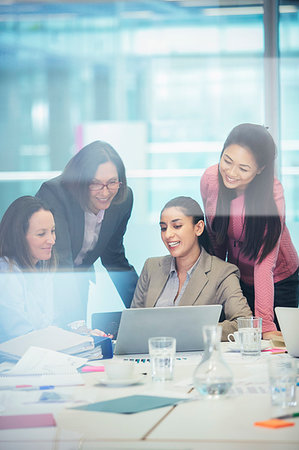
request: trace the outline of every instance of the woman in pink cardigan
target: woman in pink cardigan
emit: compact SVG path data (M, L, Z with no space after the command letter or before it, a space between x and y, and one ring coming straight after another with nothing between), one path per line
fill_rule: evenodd
M241 273L241 287L254 314L263 318L263 339L269 339L274 334L281 335L274 310L276 306L298 307L298 256L285 223L285 203L282 185L274 176L274 164L276 153L276 146L269 132L263 126L246 123L237 126L231 131L224 144L219 164L209 167L201 177L201 193L205 210L208 231L212 240L216 255L238 266Z

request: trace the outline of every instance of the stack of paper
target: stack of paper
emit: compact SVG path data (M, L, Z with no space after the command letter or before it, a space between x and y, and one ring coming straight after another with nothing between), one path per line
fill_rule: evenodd
M10 357L19 358L24 354L29 347L36 346L57 351L64 352L70 354L74 354L95 348L94 347L94 339L90 336L82 335L59 328L55 326L50 326L43 329L33 331L29 333L10 340L0 344L0 353L7 355Z

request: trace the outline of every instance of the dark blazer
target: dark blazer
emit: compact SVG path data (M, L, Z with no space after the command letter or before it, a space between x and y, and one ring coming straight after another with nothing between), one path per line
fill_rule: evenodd
M182 296L178 306L195 305L218 304L222 305L225 319L222 323L222 340L227 340L227 335L237 330L237 323L236 318L241 316L250 317L252 313L241 290L239 280L239 270L235 265L225 262L217 257L209 254L202 248L199 262L193 272L186 288ZM162 257L149 258L145 263L138 281L131 307L154 307L162 292L168 279L170 271L172 257L170 255Z
M105 212L98 240L94 249L86 254L81 266L77 267L76 269L86 270L92 267L93 263L100 257L103 265L107 270L121 297L126 307L130 306L136 284L138 278L133 266L131 266L125 256L125 252L123 243L123 239L131 213L133 204L133 195L131 189L128 187L126 199L120 203L113 202ZM55 221L56 231L56 237L55 250L58 256L58 262L59 268L68 270L74 268L74 262L81 249L83 241L85 220L84 213L80 205L71 193L62 184L61 175L42 184L36 196L44 201L49 207L53 213Z

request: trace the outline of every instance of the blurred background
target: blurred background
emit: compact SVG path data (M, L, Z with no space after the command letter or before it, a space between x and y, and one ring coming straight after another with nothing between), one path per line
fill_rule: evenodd
M258 123L268 127L278 146L277 173L285 189L287 223L295 245L299 250L299 125L299 1L152 0L138 1L20 1L0 0L0 217L15 198L22 195L34 195L42 182L59 174L73 154L86 144L97 139L109 141L121 155L126 165L129 184L134 192L134 208L125 239L127 257L139 274L147 257L165 254L159 231L159 212L167 200L178 195L189 195L200 202L200 178L205 168L217 162L226 136L235 125L244 122ZM97 284L91 286L89 312L120 308L121 302L108 276L97 262Z

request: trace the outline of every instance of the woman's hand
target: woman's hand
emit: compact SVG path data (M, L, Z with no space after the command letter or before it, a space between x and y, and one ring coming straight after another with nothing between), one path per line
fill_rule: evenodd
M91 330L90 331L90 335L96 336L107 337L111 338L112 340L113 336L114 335L108 334L107 334L104 332L98 329L93 329Z
M282 338L282 335L281 331L269 331L271 332L266 332L262 334L263 339L267 340L274 339L275 341L275 337L277 340L277 336L278 336ZM280 338L279 340L281 340Z

